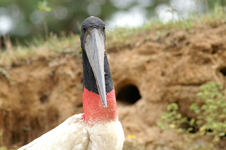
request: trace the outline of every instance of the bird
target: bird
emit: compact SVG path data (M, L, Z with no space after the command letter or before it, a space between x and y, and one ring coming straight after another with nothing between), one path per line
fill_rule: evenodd
M26 145L17 150L122 150L124 141L124 134L122 126L118 118L115 91L105 50L106 33L105 32L105 23L98 17L91 16L84 20L81 26L81 33L80 38L82 51L83 67L83 107L84 113L71 116L58 126Z

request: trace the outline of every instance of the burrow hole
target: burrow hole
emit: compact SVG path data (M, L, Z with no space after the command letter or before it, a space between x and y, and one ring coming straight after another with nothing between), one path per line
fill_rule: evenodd
M48 96L45 95L40 98L41 103L46 103L48 100Z
M130 84L126 84L128 85L123 86L119 91L116 97L117 100L125 104L130 105L131 105L137 102L141 97L138 89L135 85Z
M226 67L221 68L219 71L224 75L222 76L226 76Z

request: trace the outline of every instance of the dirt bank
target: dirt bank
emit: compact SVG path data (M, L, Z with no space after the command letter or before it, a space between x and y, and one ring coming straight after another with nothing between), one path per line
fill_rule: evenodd
M196 100L196 95L201 85L210 81L217 81L225 84L226 68L226 24L212 28L197 28L186 30L173 30L165 32L150 32L132 38L136 38L137 42L133 45L125 45L121 50L116 47L109 47L108 54L113 80L115 86L118 103L119 118L122 122L126 138L125 147L130 147L129 142L136 143L138 148L149 149L154 149L167 147L169 149L182 149L178 141L186 142L184 136L172 131L163 131L157 125L162 113L165 109L167 104L171 102L178 102L182 113L188 116L190 115L187 110L190 103ZM70 52L71 53L56 54L30 61L18 61L9 68L2 66L0 73L0 131L3 135L0 139L0 144L13 148L13 147L25 144L51 129L73 114L82 112L82 62L81 57Z

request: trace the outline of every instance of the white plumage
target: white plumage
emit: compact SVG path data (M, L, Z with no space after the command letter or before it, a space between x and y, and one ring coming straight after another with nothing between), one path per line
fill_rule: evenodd
M123 130L121 124L118 120L99 124L95 124L94 126L88 125L82 118L82 114L78 114L71 117L55 128L28 144L18 149L19 150L121 150L123 146L124 139L124 135Z

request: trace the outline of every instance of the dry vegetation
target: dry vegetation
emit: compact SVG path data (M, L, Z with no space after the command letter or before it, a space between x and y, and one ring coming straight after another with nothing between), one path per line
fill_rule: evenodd
M226 21L225 10L220 7L216 7L213 11L207 14L200 16L191 16L186 19L181 19L178 21L171 21L167 23L163 23L162 21L157 18L152 19L147 23L140 27L136 28L117 28L112 31L107 31L107 38L106 49L109 51L114 50L119 50L123 47L132 47L135 45L138 38L144 37L144 40L148 40L150 37L146 35L153 33L157 36L164 34L173 29L183 29L185 30L193 28L202 28L215 27L225 23ZM9 67L15 62L21 60L29 61L35 59L61 53L66 53L71 52L77 55L81 55L80 40L79 35L75 35L71 34L71 35L67 37L63 36L59 38L55 35L51 34L49 39L46 41L40 38L34 38L33 43L27 43L27 46L20 46L22 45L13 46L7 36L4 41L6 45L6 51L0 53L0 66L5 67Z

